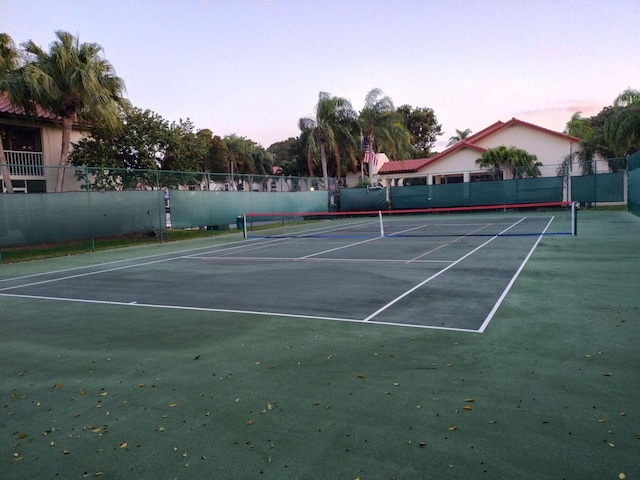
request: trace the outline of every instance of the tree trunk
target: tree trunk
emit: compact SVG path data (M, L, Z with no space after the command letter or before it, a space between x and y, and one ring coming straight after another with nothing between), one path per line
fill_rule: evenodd
M62 192L65 171L65 167L67 166L70 150L70 140L73 122L73 117L63 117L62 124L63 128L62 135L62 139L61 154L55 192Z
M325 142L321 140L320 145L320 149L322 169L325 188L327 191L328 189L328 173L327 166L326 149Z
M11 175L2 143L1 136L0 138L0 163L1 165L0 172L2 175L5 186L8 193L14 193L11 179Z

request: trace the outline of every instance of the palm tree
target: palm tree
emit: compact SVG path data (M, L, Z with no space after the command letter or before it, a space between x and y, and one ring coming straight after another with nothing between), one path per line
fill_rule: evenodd
M402 158L410 156L411 144L411 135L403 122L403 116L395 108L392 101L388 96L384 96L380 89L374 88L366 95L364 107L359 117L365 144L377 151L388 153L392 159Z
M614 107L616 110L609 122L605 125L605 137L608 143L613 149L617 155L625 156L639 149L640 149L640 90L628 89L620 94L614 101Z
M456 129L456 135L450 137L447 147L453 146L454 145L459 142L463 141L470 136L472 132L471 130L467 128L467 129L461 131L461 130Z
M340 177L341 167L341 144L347 144L356 145L353 137L354 125L356 121L356 114L350 102L344 98L332 96L326 92L320 92L318 102L315 109L315 118L306 117L299 120L299 127L307 141L306 150L311 171L313 157L319 150L325 189L329 189L328 180L327 150L332 151L336 162L336 175Z
M594 129L590 120L582 117L579 111L573 114L571 118L567 123L564 130L565 134L580 138L581 142L578 151L572 152L568 155L564 157L562 164L558 166L557 173L567 178L572 168L574 158L576 159L583 174L590 174L594 173L594 165L593 158L599 143Z
M501 145L497 147L487 149L476 161L476 165L482 168L486 168L491 172L495 179L499 178L500 169L507 168L511 169L514 179L532 177L539 177L541 173L539 169L542 165L538 160L536 156L516 147L508 147Z
M4 92L8 92L12 89L10 75L16 71L18 67L18 52L13 41L9 35L5 33L0 33L0 95ZM13 185L11 179L11 175L4 150L1 131L0 133L0 172L3 178L7 193L13 193Z
M24 79L31 98L34 102L62 119L62 141L56 191L62 191L64 176L64 168L68 162L70 146L70 136L74 123L81 122L97 123L114 128L119 127L119 109L128 103L123 97L124 81L116 76L112 65L101 56L102 47L95 43L81 43L72 34L62 31L56 31L57 40L51 44L49 52L46 52L31 40L22 45L28 56L24 71Z

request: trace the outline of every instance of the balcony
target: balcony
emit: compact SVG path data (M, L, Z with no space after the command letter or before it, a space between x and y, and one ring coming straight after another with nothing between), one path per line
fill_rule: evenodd
M7 162L11 175L17 177L44 177L44 171L43 164L44 160L42 152L16 151L6 150L5 153Z

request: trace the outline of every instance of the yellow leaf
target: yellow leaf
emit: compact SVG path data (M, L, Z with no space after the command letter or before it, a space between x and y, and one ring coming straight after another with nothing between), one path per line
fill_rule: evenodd
M61 383L57 383L53 385L54 390L55 389L59 389L62 385Z
M177 403L173 403L168 405L170 407L174 407L178 404Z
M606 423L606 419L604 418L600 419L599 418L598 423Z
M271 404L269 402L267 405L267 409L270 410L274 409L273 408Z
M106 391L105 391L101 393L100 392L100 396L105 396L109 393Z
M450 428L449 426L449 431L453 431L457 430L457 426L451 426Z
M463 409L468 410L472 410L472 406L468 405L465 405L463 408Z
M618 477L620 480L624 480L626 479L626 475L624 473L620 473L618 476Z
M119 448L126 448L128 445L128 443L126 442L124 442L120 444Z
M360 373L356 376L359 378L366 378L366 375L362 373Z
M146 386L145 383L140 383L138 386L138 388L142 388Z
M474 398L466 398L464 401L468 403L473 403L475 401Z

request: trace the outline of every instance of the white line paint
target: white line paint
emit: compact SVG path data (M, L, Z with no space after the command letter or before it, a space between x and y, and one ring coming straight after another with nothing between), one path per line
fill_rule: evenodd
M491 321L500 306L506 297L508 293L531 256L555 217L552 217L547 224L535 243L532 247L520 266L513 276L508 284L498 299L496 303L482 324L478 331L479 333L483 333Z
M78 303L143 308L149 308L173 310L236 314L262 316L270 316L292 318L315 320L334 321L363 324L363 320L337 317L319 316L272 312L212 308L169 305L146 304L134 302L123 302L105 301L56 297L52 297L33 295L7 294L0 293L0 297L18 298L40 300ZM478 333L474 330L418 325L372 321L368 324L427 329L448 330L473 333Z
M488 244L510 229L516 226L516 225L524 220L524 218L518 221L480 245L440 271L424 280L394 299L393 300L374 312L363 320L366 323L396 303L439 276L444 273Z

